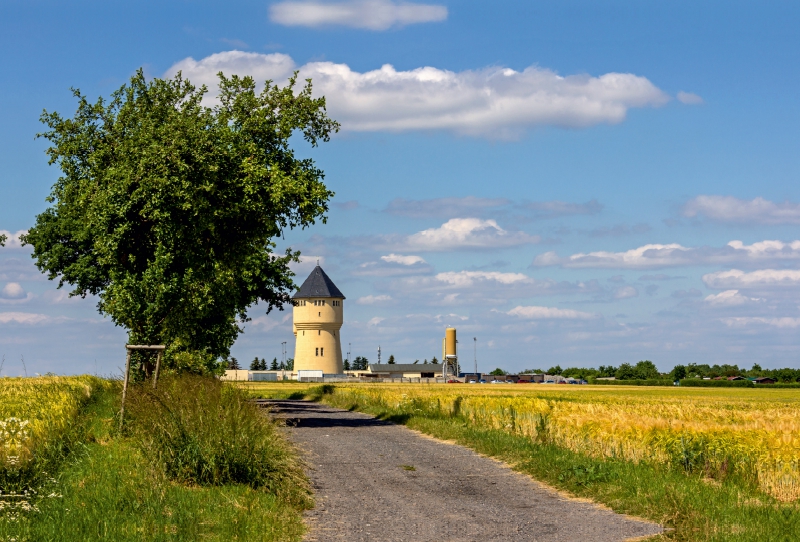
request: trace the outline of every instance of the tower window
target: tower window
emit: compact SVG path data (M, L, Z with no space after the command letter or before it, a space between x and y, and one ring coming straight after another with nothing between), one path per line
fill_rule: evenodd
M319 356L319 348L316 348L315 351L315 355L318 356Z
M318 335L321 335L321 330L318 330Z
M320 313L319 311L318 316L321 317L321 312Z
M320 356L323 357L324 355L324 347L320 347Z

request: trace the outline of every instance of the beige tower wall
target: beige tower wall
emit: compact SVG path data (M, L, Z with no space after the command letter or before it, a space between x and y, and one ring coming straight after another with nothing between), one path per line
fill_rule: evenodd
M343 323L343 299L329 298L305 298L298 301L298 305L293 307L293 330L296 337L296 342L294 360L294 370L321 370L326 374L343 374L343 361L340 334L340 329Z

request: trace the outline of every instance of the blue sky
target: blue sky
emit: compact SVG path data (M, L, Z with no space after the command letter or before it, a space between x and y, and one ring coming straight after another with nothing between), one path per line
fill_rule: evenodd
M297 141L298 153L316 160L335 195L327 224L289 234L282 243L300 249L307 258L297 269L300 282L317 259L347 296L343 337L353 353L375 360L377 347L405 362L437 356L444 326L456 325L470 361L475 336L481 369L614 364L651 358L663 370L681 362L798 367L800 316L800 168L797 89L800 85L800 7L790 2L459 2L403 3L390 0L249 2L54 2L9 0L0 5L0 43L4 52L0 91L0 229L15 234L31 226L59 172L46 164L44 140L34 140L43 108L70 115L76 107L68 88L77 87L89 96L108 95L141 66L153 78L181 71L193 81L213 84L216 70L283 81L294 68L311 77L344 129L329 143L312 150ZM28 251L12 243L0 251L0 354L7 356L2 375L28 372L115 372L121 364L125 334L97 313L92 300L69 299L36 271ZM280 356L280 342L293 342L287 312L266 315L257 307L232 353L240 359Z

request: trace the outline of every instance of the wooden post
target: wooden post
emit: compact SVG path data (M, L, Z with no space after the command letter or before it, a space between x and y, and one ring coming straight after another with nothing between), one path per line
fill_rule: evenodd
M119 430L121 431L123 426L124 410L126 396L129 379L130 361L131 357L131 353L130 349L126 346L126 366L124 380L120 417L119 426Z
M162 357L162 350L158 350L157 353L157 358L154 376L153 379L153 389L156 389L159 372L160 364Z

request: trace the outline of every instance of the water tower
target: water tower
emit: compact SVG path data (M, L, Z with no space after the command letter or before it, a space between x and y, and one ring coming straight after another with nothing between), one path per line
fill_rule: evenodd
M343 323L343 302L345 297L318 264L294 296L293 321L293 329L296 339L294 370L320 370L325 374L343 374L343 362L340 335L340 329Z

